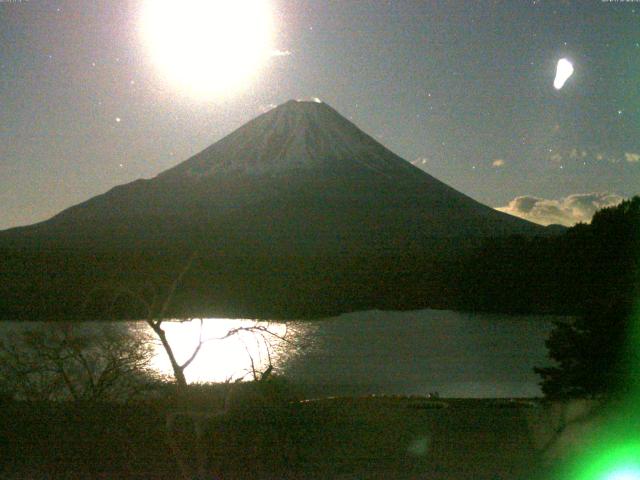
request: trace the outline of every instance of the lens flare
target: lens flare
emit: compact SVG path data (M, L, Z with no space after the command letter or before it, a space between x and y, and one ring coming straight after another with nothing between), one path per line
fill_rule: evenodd
M574 72L574 68L571 62L565 58L561 58L557 63L556 74L553 85L555 89L560 90L564 85L567 80L571 77Z
M627 468L621 468L614 471L607 475L603 480L640 480L640 468L636 467L631 467Z
M640 443L631 435L634 428L629 425L618 424L615 428L604 429L608 432L601 431L597 442L572 461L573 466L560 477L573 480L640 480ZM638 422L636 418L631 424Z

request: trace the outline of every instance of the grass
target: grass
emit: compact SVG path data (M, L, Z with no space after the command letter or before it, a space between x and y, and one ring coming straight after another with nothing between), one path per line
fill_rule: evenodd
M510 479L525 478L538 467L539 459L530 443L522 408L500 408L495 402L478 400L451 400L439 402L405 398L382 398L340 398L293 404L274 412L262 411L221 420L209 432L211 466L219 472L221 478L273 478L410 479L416 478L443 479Z
M525 419L525 405L485 400L430 400L422 398L392 397L344 398L299 401L245 402L225 416L209 421L203 439L209 478L236 479L510 479L528 478L539 466L538 455L530 442ZM145 404L125 406L103 405L9 403L0 412L0 477L9 479L28 478L66 478L176 479L180 474L171 450L167 445L164 427L166 406ZM184 424L184 431L176 437L187 446L194 441L193 428Z

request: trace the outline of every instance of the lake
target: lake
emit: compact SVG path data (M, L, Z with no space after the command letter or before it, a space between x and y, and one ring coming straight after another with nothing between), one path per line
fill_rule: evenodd
M269 362L301 387L306 396L384 394L425 395L434 392L447 397L528 397L540 395L539 378L533 371L533 366L549 365L545 343L556 317L472 314L449 311L422 310L418 311L371 311L351 313L335 317L311 321L280 323L255 322L250 320L208 319L202 321L203 347L196 359L185 371L189 382L221 381L252 377L252 361L256 372L265 369ZM199 321L186 322L167 322L163 325L180 361L188 358L198 341L201 326ZM169 374L171 370L161 345L155 345L156 353L153 363L155 369ZM0 335L6 337L19 326L11 321L0 325ZM134 329L148 329L143 322L134 322ZM223 340L230 329L239 329L239 332Z
M312 323L313 337L311 348L286 362L285 371L293 378L307 385L316 394L409 394L425 395L432 392L448 397L528 397L541 395L538 376L532 371L534 366L549 365L545 342L553 326L551 317L536 316L518 317L502 315L486 315L434 310L405 311L373 311L353 313Z

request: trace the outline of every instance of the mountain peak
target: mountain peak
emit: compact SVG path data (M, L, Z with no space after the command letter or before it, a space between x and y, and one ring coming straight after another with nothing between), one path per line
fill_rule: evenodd
M308 123L316 123L322 120L318 115L325 114L324 122L326 123L328 117L334 116L334 121L338 118L343 118L339 113L328 105L317 98L309 100L292 99L268 111L262 116L254 119L254 122L265 116L265 123L269 121L275 124L283 120L279 117L291 117L296 124L288 127L300 127L301 122Z
M304 171L343 172L347 169L353 173L364 170L389 175L415 168L404 160L396 156L341 115L327 104L316 98L311 100L290 100L254 119L195 156L165 172L161 176L178 176L195 178L235 175L259 175L278 176L285 172L291 174Z
M316 107L320 105L328 106L323 101L316 97L309 99L291 99L282 104L275 108L284 108L282 107L295 108Z
M319 111L324 110L333 112L335 115L339 116L341 115L328 105L317 98L311 99L291 99L266 111L263 116L270 118L282 115L299 115L312 114Z

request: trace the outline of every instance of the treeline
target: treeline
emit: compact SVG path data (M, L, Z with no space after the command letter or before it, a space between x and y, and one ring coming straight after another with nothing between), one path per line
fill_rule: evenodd
M640 197L637 196L616 206L598 211L589 225L579 224L556 236L531 238L515 237L488 240L461 263L458 274L460 307L464 309L521 313L544 312L563 314L582 315L605 304L631 303L638 285L638 269L640 261Z
M568 322L557 322L546 343L550 357L555 361L555 365L535 369L542 379L541 386L545 395L551 398L610 398L616 396L632 398L640 386L638 379L638 369L640 365L640 352L638 348L640 329L638 313L640 305L640 197L635 197L618 206L598 212L589 226L580 225L568 233L568 237L576 246L578 267L583 266L584 272L576 271L579 275L573 290L568 290L569 294L583 295L580 315Z
M336 315L343 312L372 309L413 309L430 308L528 314L533 313L582 314L599 302L609 302L629 295L635 284L639 255L639 196L616 207L597 212L590 225L577 225L556 236L485 239L427 239L413 246L401 245L363 251L352 249L339 254L292 254L275 242L272 252L249 252L236 245L209 245L183 238L181 243L119 246L35 248L0 247L0 319L31 320L135 319L144 315L145 308L139 301L122 295L116 300L111 293L123 286L148 299L155 295L162 299L190 257L197 252L197 257L179 285L169 311L170 315L178 317L229 317L285 319Z

